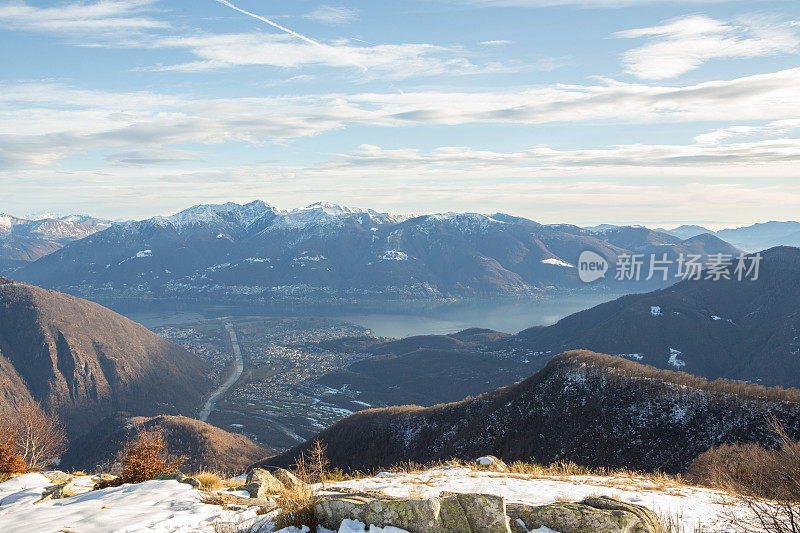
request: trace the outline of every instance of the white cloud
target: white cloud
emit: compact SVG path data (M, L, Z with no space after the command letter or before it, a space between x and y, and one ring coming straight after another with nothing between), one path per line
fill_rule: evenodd
M739 0L467 0L466 3L480 7L516 7L537 8L559 6L566 6L570 5L594 8L618 8L662 3L695 4L735 3Z
M141 14L157 0L101 0L91 3L72 3L43 8L38 7L22 2L0 4L0 19L7 29L50 32L73 35L100 35L111 36L120 32L137 32L168 28L168 23Z
M527 124L604 122L614 124L717 121L735 128L752 121L750 135L774 136L787 134L790 122L800 120L800 68L759 75L679 87L621 83L608 79L593 85L564 85L512 88L490 92L421 91L402 93L331 94L277 97L200 99L187 96L148 93L113 93L75 89L57 84L29 84L0 87L0 119L7 133L0 135L0 168L19 168L54 165L59 159L97 149L140 150L190 143L200 144L281 142L359 124L377 127L412 127L419 124L515 123ZM696 144L713 145L747 132L732 130L703 134ZM750 159L765 156L767 150L780 157L778 145L760 145L751 147ZM710 155L696 151L672 155L685 161ZM717 151L715 157L729 157L725 151Z
M673 168L677 166L707 167L713 165L763 165L775 163L800 162L800 138L783 138L763 141L726 144L697 143L689 145L649 145L641 144L614 146L602 149L556 150L544 145L519 152L507 153L473 149L468 147L443 147L427 152L415 149L386 150L372 145L362 145L358 150L344 156L338 160L327 164L331 167L370 166L401 166L423 171L427 168L474 169L497 168L504 176L512 168L557 168L628 167Z
M796 53L800 44L800 37L797 30L788 23L774 23L762 18L752 17L733 23L725 23L700 14L667 21L658 26L621 31L614 35L623 38L647 38L648 42L640 47L626 52L622 57L626 71L642 79L655 80L672 78L698 68L705 63L714 59L749 58L780 54Z
M490 40L486 41L483 41L478 44L480 44L486 46L502 46L507 45L512 43L512 41L508 40Z
M304 18L315 21L327 24L340 25L352 23L359 18L359 11L351 8L322 5L313 11L303 15Z
M153 41L150 46L156 48L184 48L197 57L197 61L158 68L161 70L200 71L238 66L257 65L290 68L317 66L348 68L358 67L365 71L362 75L396 79L418 76L473 74L499 71L505 68L496 64L477 65L462 56L463 51L429 44L393 44L358 46L346 41L332 45L326 44L312 45L297 41L290 36L264 33L245 33L166 37Z

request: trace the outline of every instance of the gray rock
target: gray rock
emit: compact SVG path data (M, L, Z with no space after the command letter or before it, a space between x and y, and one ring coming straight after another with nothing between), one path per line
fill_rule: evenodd
M200 486L200 482L196 479L191 477L186 476L180 472L176 472L156 477L155 480L174 480L183 483L188 484L195 488Z
M505 512L505 503L502 497L489 495L463 494L444 494L438 498L420 499L396 499L377 494L362 493L337 496L325 496L319 499L314 506L322 526L337 530L342 521L347 518L382 527L393 526L404 529L411 533L510 533Z
M66 483L62 483L45 488L40 499L33 503L35 504L46 501L64 498L66 496L68 485L71 483L67 482Z
M279 468L272 471L272 476L280 482L286 489L291 491L296 490L306 490L310 487L296 476L287 470Z
M603 509L615 511L622 511L636 515L642 524L639 528L632 530L636 533L664 533L665 527L656 513L645 507L624 502L605 496L584 499L581 503L599 509Z
M284 485L274 476L265 469L255 468L247 474L246 484L236 488L239 490L245 490L250 494L252 498L263 498L270 494L280 493L284 489Z
M47 471L42 471L41 474L48 478L52 483L58 484L65 483L72 479L73 475L57 470L51 470Z
M481 494L457 494L455 495L465 514L470 525L471 531L475 532L498 533L507 533L509 530L508 518L506 514L506 506L504 498L495 495Z
M531 506L519 504L509 505L509 514L513 531L522 532L539 528L544 526L562 533L664 533L664 526L653 512L643 507L618 501L605 497L600 498L590 498L579 503L566 503L562 502L541 506ZM521 529L520 520L527 529Z
M492 471L503 472L508 472L508 466L501 460L495 456L491 455L486 455L488 456L483 456L477 459L476 463L479 468L483 468L488 469Z

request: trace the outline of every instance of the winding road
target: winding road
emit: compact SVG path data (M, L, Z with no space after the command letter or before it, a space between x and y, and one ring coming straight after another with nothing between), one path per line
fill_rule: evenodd
M231 344L235 359L235 365L233 371L228 377L211 395L206 402L198 417L200 421L206 422L210 414L215 408L217 400L228 391L241 376L244 368L244 364L241 350L235 330L231 323L225 323L224 326L230 337Z

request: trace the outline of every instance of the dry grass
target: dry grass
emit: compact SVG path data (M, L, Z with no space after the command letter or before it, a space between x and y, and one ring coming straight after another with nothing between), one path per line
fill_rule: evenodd
M251 518L249 519L236 519L228 520L220 519L215 522L214 527L215 533L257 533L271 531L271 522L265 518Z
M275 529L278 530L287 527L293 526L297 527L308 526L314 531L319 523L314 506L316 502L316 497L310 485L297 487L292 490L283 490L280 494L279 504L281 509L275 521Z
M224 484L221 476L213 472L205 471L201 471L192 476L200 482L200 488L207 490L218 490L223 488Z

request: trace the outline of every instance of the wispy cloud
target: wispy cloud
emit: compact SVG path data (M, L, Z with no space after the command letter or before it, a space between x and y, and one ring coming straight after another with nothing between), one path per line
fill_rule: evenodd
M559 6L577 6L597 8L616 8L663 3L690 4L734 3L741 0L467 0L466 3L472 5L482 7L516 7L537 8Z
M89 35L108 36L116 32L142 32L157 29L165 29L170 27L169 23L143 14L154 4L156 0L100 0L92 3L70 3L52 7L37 7L24 2L5 3L0 5L0 20L4 23L5 29L48 32L71 35Z
M285 68L316 67L349 68L358 67L362 76L396 79L424 76L477 74L503 71L506 67L498 63L477 64L464 57L462 50L422 43L413 44L357 45L348 41L341 41L334 45L310 45L296 41L290 36L260 33L243 33L166 37L154 41L148 45L155 48L184 48L199 59L193 61L174 65L162 66L155 69L193 72L235 67L260 65Z
M478 44L480 44L486 46L502 46L507 45L512 43L512 41L508 40L490 40L486 41L483 41Z
M359 11L355 9L344 7L339 7L326 5L322 5L314 10L304 15L303 18L327 24L338 25L342 25L349 24L359 19Z
M668 21L658 26L622 31L614 35L623 38L645 38L649 41L641 47L626 52L623 56L626 71L642 79L656 80L672 78L698 68L705 63L714 59L749 58L780 54L796 53L800 44L800 29L791 23L777 22L761 17L746 17L732 23L723 22L703 15L693 15Z
M151 166L172 165L189 162L194 162L201 161L201 153L197 151L193 151L176 149L148 149L144 150L130 150L111 154L105 157L105 160L115 165L136 166Z
M20 168L51 165L69 155L99 149L137 150L189 143L199 144L281 142L359 124L375 127L409 127L434 124L506 123L525 124L606 122L616 124L714 121L731 124L760 121L786 128L789 120L800 120L800 68L778 72L680 87L627 84L609 80L593 85L559 85L480 92L429 91L425 92L337 94L278 97L202 99L144 92L124 94L79 90L55 84L7 86L0 89L0 118L7 133L0 135L0 168ZM730 132L716 133L721 142ZM758 145L759 149L774 149L773 145Z

